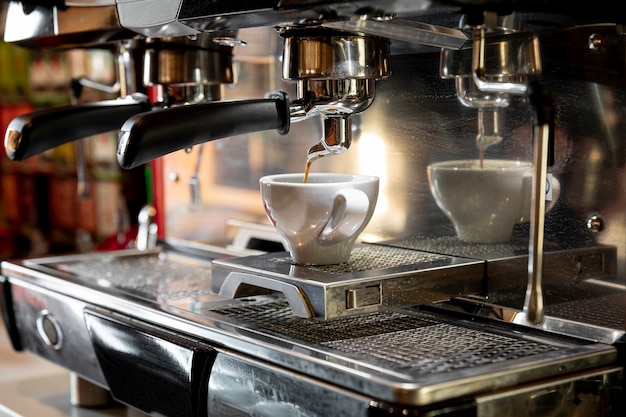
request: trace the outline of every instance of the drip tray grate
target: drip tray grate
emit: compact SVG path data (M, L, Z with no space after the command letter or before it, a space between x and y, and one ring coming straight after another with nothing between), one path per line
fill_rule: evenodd
M59 261L45 266L62 272L70 274L76 279L88 284L119 291L150 300L168 301L193 298L194 299L211 294L211 270L209 266L203 266L196 262L188 261L182 257L170 256L164 253L148 253L131 256L111 256L104 254L94 257L77 256L63 258L59 256Z
M255 305L245 305L227 308L213 311L239 320L243 322L254 324L262 328L303 341L310 343L319 344L349 338L357 338L416 328L436 324L433 320L426 317L417 317L398 311L386 311L341 318L325 321L305 319L294 316L287 302L274 302Z
M447 323L439 323L431 326L363 337L358 339L346 339L323 343L325 346L382 364L389 364L394 370L423 375L427 374L447 372L522 358L557 350L556 346L470 329Z
M374 270L381 270L419 264L426 264L438 261L443 261L449 259L449 256L400 248L370 245L366 246L355 247L352 252L349 261L343 263L330 265L307 265L306 267L309 271L330 274L349 274L359 272ZM274 262L291 265L292 262L289 256L273 258Z
M428 313L412 309L390 310L326 321L322 321L298 318L293 316L286 302L271 302L271 303L224 308L213 311L275 333L329 350L346 354L358 361L411 376L447 372L498 363L515 359L521 359L559 350L563 346L524 337L520 335L481 330L459 325Z

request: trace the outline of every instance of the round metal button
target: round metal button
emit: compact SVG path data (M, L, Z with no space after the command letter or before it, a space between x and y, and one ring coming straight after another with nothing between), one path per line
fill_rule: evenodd
M47 310L42 310L37 318L36 323L37 331L45 344L57 350L61 348L63 341L63 333L59 324L52 314Z

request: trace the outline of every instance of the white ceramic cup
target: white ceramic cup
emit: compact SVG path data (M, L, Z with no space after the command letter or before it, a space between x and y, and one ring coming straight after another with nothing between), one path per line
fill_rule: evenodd
M520 223L529 220L533 169L532 163L512 160L489 160L485 159L481 169L479 160L459 160L434 163L426 167L431 191L438 205L452 222L460 240L467 242L482 243L497 243L510 241L515 223ZM552 200L546 203L546 210L550 209L558 197L559 184L553 177L552 182Z
M260 189L267 216L284 240L294 263L305 265L323 265L347 262L357 238L367 225L374 211L378 195L379 179L374 176L353 174L313 173L309 175L307 183L303 183L303 173L297 174L280 174L267 176L260 178Z

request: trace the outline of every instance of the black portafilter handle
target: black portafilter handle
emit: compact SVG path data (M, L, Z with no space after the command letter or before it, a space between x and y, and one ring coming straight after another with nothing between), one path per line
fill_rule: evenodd
M145 95L137 93L123 98L83 104L44 109L16 117L9 124L5 134L4 143L7 155L11 160L20 161L66 143L109 131L118 130L128 118L136 114L148 111L153 107Z
M283 92L273 92L263 99L228 101L219 101L184 105L143 113L130 118L122 127L119 137L117 155L120 166L125 169L130 169L175 151L189 148L195 145L214 140L259 131L275 129L282 135L287 134L290 127L290 104L287 94Z

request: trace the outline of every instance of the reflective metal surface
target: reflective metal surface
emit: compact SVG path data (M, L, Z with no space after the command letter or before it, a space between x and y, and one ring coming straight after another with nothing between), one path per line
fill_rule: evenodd
M21 44L26 46L43 48L82 46L87 44L96 45L122 39L129 39L133 37L133 32L123 28L119 21L116 5L104 5L100 7L71 7L64 9L53 7L23 5L18 2L10 2L8 6L6 20L10 24L4 27L4 41Z
M79 372L83 378L101 388L108 389L107 383L92 349L89 335L85 331L82 316L83 303L69 297L54 292L36 288L29 282L14 282L11 287L14 306L15 322L23 350L28 351L64 367L69 370Z
M147 117L167 151L194 135L195 150L169 153L152 164L164 184L157 209L164 211L163 248L3 262L4 298L16 315L6 314L15 339L41 355L65 354L86 342L86 329L91 330L87 358L98 363L88 370L62 356L58 360L105 387L115 380L116 396L152 412L144 394L120 382L119 356L125 347L148 340L175 371L158 375L153 387L174 374L181 383L198 374L202 383L181 392L185 407L191 397L200 399L200 410L245 415L270 411L290 413L299 407L317 416L348 403L355 415L436 415L443 411L481 415L515 415L522 404L530 406L520 415L563 414L619 415L623 411L626 259L625 188L626 134L626 42L620 16L610 2L493 0L395 1L273 1L123 1L115 3L119 20L84 28L86 45L142 35L154 45L173 37L182 43L148 51L146 76L158 86L185 84L184 89L215 84L195 75L203 67L219 81L222 99L245 100L279 90L282 113L276 118L276 102L262 98L271 111L260 114L259 128L230 131L227 141L204 141L198 122L219 106L187 106L199 112L184 123L193 128L180 140L156 111ZM243 257L201 246L227 247L233 239L228 225L267 222L259 194L258 178L278 172L301 172L315 153L337 155L314 159L312 171L359 172L381 177L379 201L373 217L350 261L330 267L298 267L282 252ZM516 224L511 241L494 245L460 242L447 215L438 208L430 192L426 168L432 162L480 157L534 162L531 221ZM73 45L77 38L66 26L49 27L80 8L72 5L68 10L16 11L18 17L41 20L23 37L8 29L15 42L36 47ZM204 56L187 52L204 33L216 34L216 46L230 48L238 77L187 58L169 66L171 56ZM58 337L63 325L51 308L66 298L81 338ZM311 404L297 391L311 390L329 402ZM213 90L183 90L185 97L218 96ZM558 197L546 193L549 175L561 185ZM195 249L166 247L174 239L194 243ZM248 115L236 115L226 123L237 127ZM201 346L201 363L182 360L198 357L192 346ZM242 376L258 383L268 395L246 384ZM133 362L141 362L141 349L133 350ZM145 363L159 364L158 356L148 356ZM311 116L321 116L324 124L312 124ZM272 130L258 132L270 118ZM149 153L155 159L168 152Z
M258 256L232 258L214 261L212 267L212 287L214 292L229 298L260 293L269 289L283 293L288 300L295 316L309 318L319 318L325 320L377 311L392 306L413 305L446 298L459 292L468 293L479 293L484 273L484 264L480 261L394 247L373 245L364 245L354 249L349 262L336 265L320 266L303 266L294 264L287 253L281 252ZM445 282L434 277L445 277Z
M190 336L212 346L224 346L237 352L253 352L256 359L384 401L416 406L432 405L461 396L471 395L560 375L608 365L615 361L615 347L587 341L516 331L515 327L486 326L479 322L446 316L416 308L393 308L328 321L295 317L283 296L270 295L231 299L192 291L180 297L168 284L183 285L200 280L211 281L211 274L206 265L180 255L157 251L152 253L127 251L110 257L80 255L34 260L28 268L3 262L3 270L17 286L27 279L40 288L36 293L52 288L61 290L69 297L79 297L86 309L110 322L125 323L131 333L139 332L138 337L161 335L163 347L174 341L176 351ZM110 346L133 337L129 332L100 332L98 346ZM127 269L125 274L111 273L105 283L97 269L120 270ZM138 276L145 285L137 288L138 281L130 282L123 278ZM167 270L180 270L174 284L171 273L163 273ZM110 353L120 355L118 347ZM114 338L107 341L105 334Z
M306 30L293 30L281 34L285 38L283 58L283 79L288 80L321 79L376 79L387 78L391 73L389 58L388 41L382 38L356 36L345 33L334 33L330 31L320 30L307 32Z

